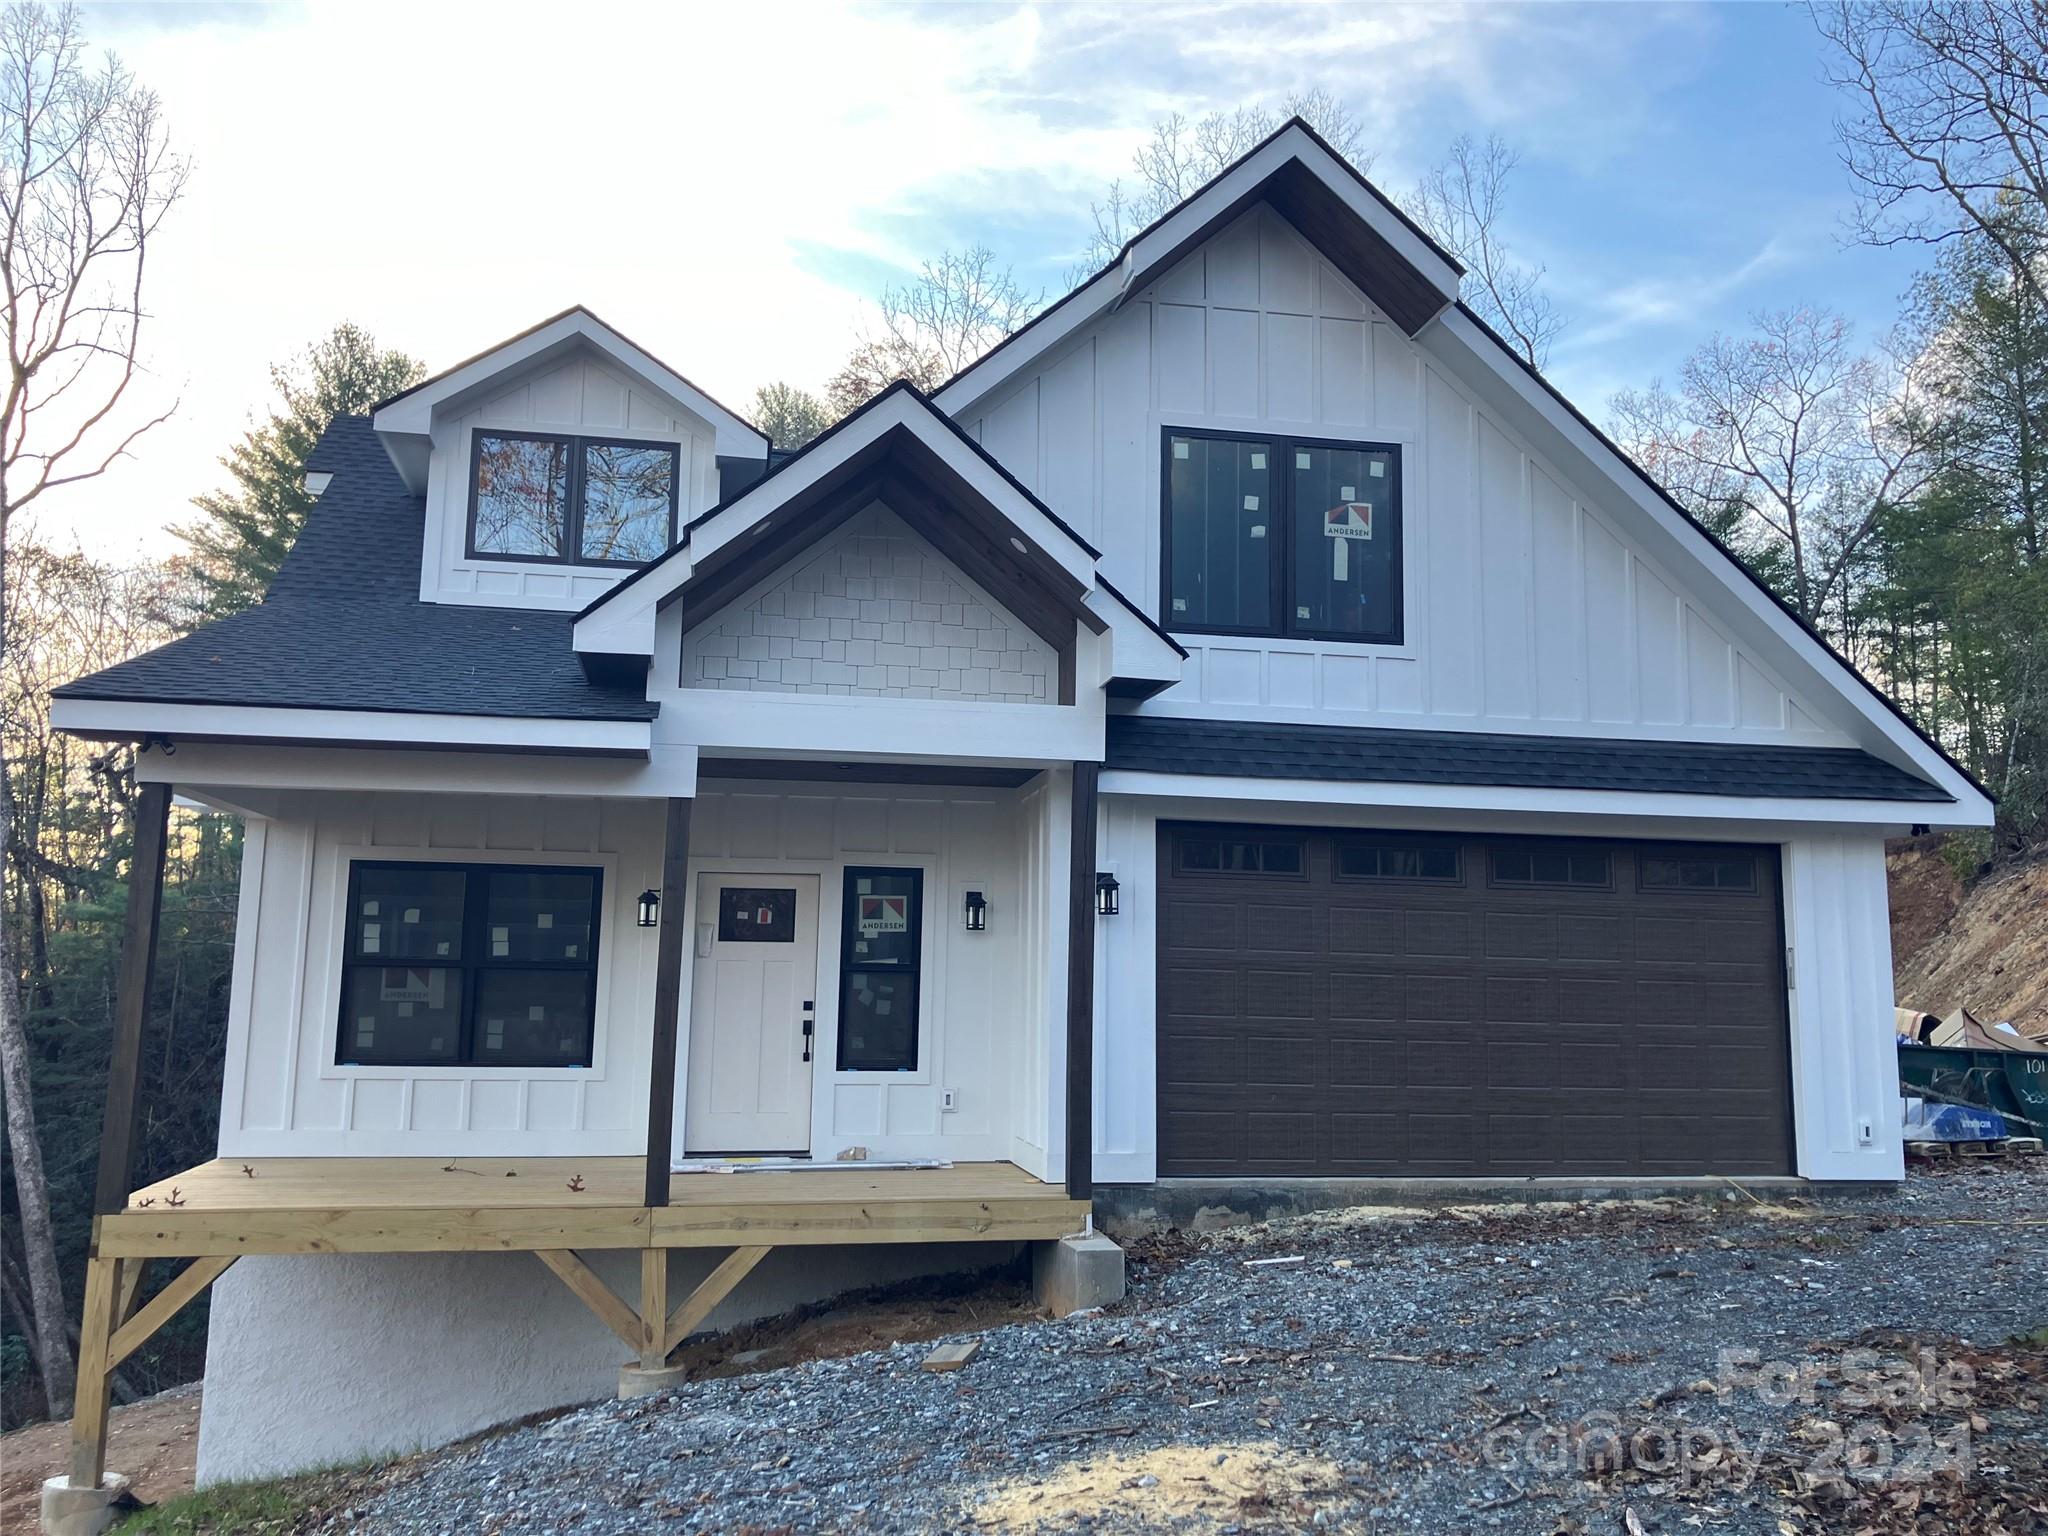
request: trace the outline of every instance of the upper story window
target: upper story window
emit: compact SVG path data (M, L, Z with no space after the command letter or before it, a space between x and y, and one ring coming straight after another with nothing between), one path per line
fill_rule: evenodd
M1167 596L1164 626L1179 631L1397 644L1402 640L1400 452L1398 446L1171 430L1164 433L1163 566Z
M468 553L478 557L575 564L640 564L658 557L674 542L680 477L680 448L673 444L523 432L479 430L473 436Z

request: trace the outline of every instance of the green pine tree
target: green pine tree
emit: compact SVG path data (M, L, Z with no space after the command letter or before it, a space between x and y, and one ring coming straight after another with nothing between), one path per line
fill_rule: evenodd
M230 487L193 498L201 518L175 530L190 546L199 599L189 617L194 627L260 603L313 505L304 483L306 461L335 415L364 413L377 403L421 380L425 372L421 362L399 351L380 348L369 332L345 321L292 360L270 370L278 401L265 421L252 427L220 461L232 480Z

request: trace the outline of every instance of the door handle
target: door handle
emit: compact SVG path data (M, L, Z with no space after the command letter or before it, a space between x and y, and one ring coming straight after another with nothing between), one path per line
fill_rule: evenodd
M813 1014L814 1010L814 1001L808 1000L803 1004L804 1016L801 1022L802 1042L802 1062L810 1062L813 1058L813 1042L815 1027Z

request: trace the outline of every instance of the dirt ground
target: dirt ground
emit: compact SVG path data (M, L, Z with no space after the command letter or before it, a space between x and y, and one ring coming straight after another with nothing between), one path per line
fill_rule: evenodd
M131 1477L137 1497L149 1504L190 1491L194 1481L201 1396L199 1385L189 1384L133 1404L114 1407L110 1416L108 1463ZM0 1437L0 1532L8 1536L27 1536L39 1529L37 1515L42 1481L67 1469L70 1425L62 1422L33 1425Z
M1965 1005L1985 1024L2007 1021L2032 1032L2048 1028L2048 858L2008 867L1963 886L1928 838L1893 844L1888 857L1896 997L1900 1005L1943 1016Z

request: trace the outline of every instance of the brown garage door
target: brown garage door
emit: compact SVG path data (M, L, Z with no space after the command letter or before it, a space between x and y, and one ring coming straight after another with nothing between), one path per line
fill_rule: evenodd
M1166 824L1160 832L1159 1169L1162 1176L1266 1175L1445 1176L1779 1173L1792 1171L1789 1046L1776 849Z

